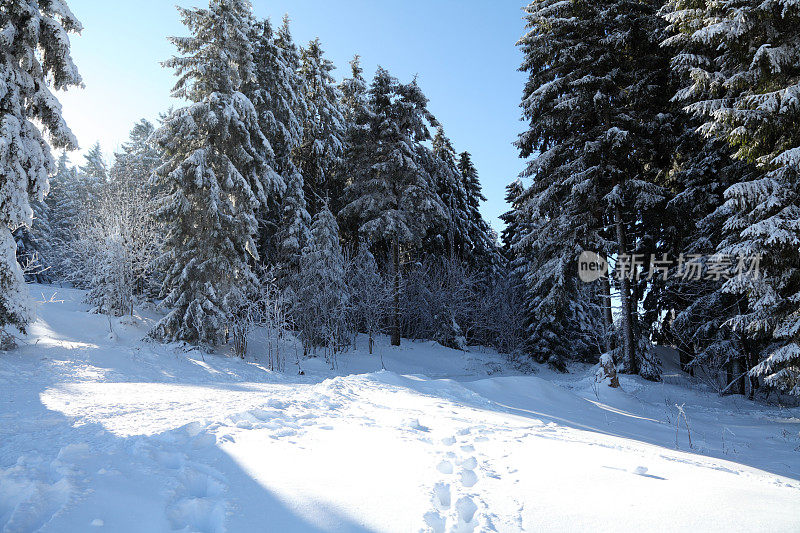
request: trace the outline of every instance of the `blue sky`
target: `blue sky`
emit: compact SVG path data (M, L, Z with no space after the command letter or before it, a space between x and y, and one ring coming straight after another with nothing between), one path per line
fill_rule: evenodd
M514 45L524 30L521 7L526 3L512 0L406 0L399 2L372 0L253 0L256 15L279 21L285 12L290 14L295 41L300 45L319 36L328 57L335 62L337 80L349 73L348 61L358 52L369 78L380 65L405 82L415 75L430 101L429 107L441 122L458 151L469 150L473 155L488 199L482 211L496 229L502 227L496 217L507 209L503 200L505 185L516 178L523 166L512 143L523 128L518 107L525 76L517 71L522 56ZM141 118L156 119L159 112L179 103L168 96L175 77L158 63L176 52L166 38L170 35L186 35L172 0L107 1L69 0L68 4L85 26L83 35L72 38L73 56L84 78L86 89L60 94L65 116L84 150L98 140L109 155L126 139L132 124ZM177 0L181 6L198 6L208 2ZM83 159L75 153L72 160Z

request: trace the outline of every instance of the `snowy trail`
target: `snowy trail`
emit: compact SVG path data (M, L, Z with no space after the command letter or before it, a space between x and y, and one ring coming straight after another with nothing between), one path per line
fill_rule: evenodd
M387 371L376 371L381 363L364 353L341 356L351 374L334 376L320 361L307 361L305 377L274 374L255 364L140 342L148 317L110 325L105 318L85 314L78 291L66 291L63 303L44 305L26 346L0 360L0 531L197 531L217 533L259 531L432 531L436 532L600 530L707 531L746 530L799 531L800 522L800 411L755 406L752 414L735 413L736 404L674 385L647 387L633 378L623 380L624 391L603 391L598 400L581 376L516 376L508 367L495 378L498 358L455 352L420 342L396 351L383 347ZM690 454L683 433L676 451L674 419L669 418L669 404L686 401L695 443ZM458 381L425 377L418 370L427 366L435 376L461 376Z

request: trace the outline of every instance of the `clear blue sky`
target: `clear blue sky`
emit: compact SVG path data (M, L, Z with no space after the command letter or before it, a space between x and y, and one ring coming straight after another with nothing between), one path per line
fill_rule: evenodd
M348 62L356 52L361 55L366 75L370 78L379 64L405 82L415 75L430 101L429 108L440 119L458 151L468 150L473 154L488 201L482 211L496 229L502 227L496 217L507 209L503 200L505 185L514 179L524 166L512 144L521 128L519 104L525 75L517 72L522 56L514 45L524 30L521 9L526 2L513 0L405 0L398 2L371 0L253 0L256 15L279 21L285 12L290 14L295 41L301 45L318 36L329 58L337 65L337 80L349 73ZM139 0L135 2L84 0L68 0L68 4L85 26L83 34L72 39L73 56L83 76L87 88L60 95L65 116L84 150L98 140L109 155L125 140L132 124L141 118L154 119L172 104L181 105L168 96L175 79L171 71L160 67L159 62L176 53L166 36L187 34L178 17L172 0ZM176 0L181 6L198 6L208 3L197 0ZM83 158L73 153L75 162Z

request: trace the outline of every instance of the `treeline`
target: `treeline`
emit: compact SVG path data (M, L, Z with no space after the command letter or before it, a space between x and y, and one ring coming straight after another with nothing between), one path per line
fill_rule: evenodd
M507 353L522 354L522 318L520 290L508 281L507 264L494 232L478 211L483 198L477 171L468 152L456 152L416 81L401 82L381 67L368 82L356 55L344 80L337 82L318 38L299 48L294 42L287 17L276 27L268 20L255 20L247 0L212 0L207 9L178 9L190 36L171 38L179 54L163 63L178 75L172 95L187 101L187 106L165 112L156 126L144 120L134 126L129 138L107 166L99 144L88 151L81 166L73 167L64 153L57 161L49 196L33 204L35 224L17 228L18 256L30 279L85 288L96 311L117 316L132 312L137 301L159 299L168 313L150 333L156 340L217 346L230 344L243 357L247 351L247 337L257 325L298 334L309 354L320 350L329 356L353 344L356 332L369 333L389 332L395 345L405 337L432 339L456 349L472 344L491 345Z
M800 167L800 3L795 1L615 0L593 2L544 0L531 2L526 9L528 31L519 42L525 58L522 70L529 74L521 106L529 126L516 143L529 164L524 175L531 183L514 182L507 190L513 210L505 216L504 244L513 256L514 272L526 284L527 344L533 354L558 366L574 357L595 361L598 348L611 356L621 370L657 380L660 373L651 341L677 346L685 369L702 368L713 376L720 376L720 391L753 395L760 387L800 395L800 191L797 184ZM609 278L583 284L578 277L578 257L589 250L615 265ZM662 261L660 275L650 276L652 258ZM621 311L614 317L609 308L618 303ZM740 269L743 259L758 268ZM645 258L642 264L631 263L630 258Z

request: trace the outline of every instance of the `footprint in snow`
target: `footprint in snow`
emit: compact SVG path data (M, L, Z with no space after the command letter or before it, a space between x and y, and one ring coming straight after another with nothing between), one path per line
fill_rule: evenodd
M449 509L451 504L451 496L450 485L446 483L441 482L434 485L434 492L439 507L444 510Z
M478 508L470 496L465 496L456 501L456 508L458 515L458 531L474 531L476 525L474 519Z
M445 474L452 474L454 470L453 465L449 460L443 460L437 465L437 469L440 473Z
M446 477L434 485L432 493L433 509L424 515L423 519L429 531L467 533L476 531L479 527L478 511L479 507L474 499L475 495L467 492L478 483L479 477L475 470L478 468L478 459L470 453L475 451L475 447L470 443L473 428L466 428L458 431L456 435L443 438L440 442L445 446L453 446L461 441L459 447L441 451L444 458L440 460L436 467L439 474Z

